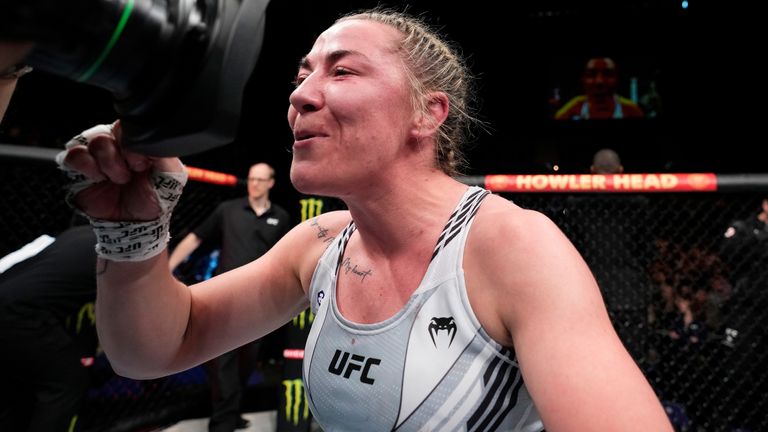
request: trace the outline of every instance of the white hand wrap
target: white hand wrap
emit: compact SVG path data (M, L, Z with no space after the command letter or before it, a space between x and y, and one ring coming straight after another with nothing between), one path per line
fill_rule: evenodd
M87 146L90 140L98 135L112 135L113 126L104 124L95 126L77 135L68 141L65 145L65 149L56 155L55 160L61 170L69 177L72 182L69 186L69 189L65 197L66 202L74 209L82 214L74 204L73 200L75 195L84 189L96 183L96 181L89 179L81 173L72 169L63 163L69 149L79 145Z
M184 186L187 180L187 172L152 172L152 178L157 198L161 208L161 215L155 220L143 222L122 222L108 221L90 218L97 239L96 252L100 257L114 261L142 261L160 254L165 248L170 239L169 229L172 211L180 198Z
M102 258L114 261L142 261L160 254L165 248L170 238L169 229L172 211L178 202L187 179L187 172L163 172L153 171L151 177L161 213L157 219L149 221L111 221L96 219L84 214L90 221L96 235L96 254ZM57 155L56 160L60 167L73 181L67 196L67 202L74 208L79 211L73 204L75 194L96 183L68 167L63 162L66 150ZM99 134L111 134L111 125L100 125L90 129L75 137L66 144L67 149L77 145L87 145L91 138Z

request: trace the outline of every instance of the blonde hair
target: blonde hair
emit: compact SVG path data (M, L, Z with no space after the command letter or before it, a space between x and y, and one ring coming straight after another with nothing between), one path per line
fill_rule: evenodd
M458 176L466 165L462 147L471 135L471 126L479 121L474 117L472 105L475 98L473 84L474 79L460 54L421 19L389 9L378 7L371 9L352 13L339 18L336 23L351 20L367 20L384 24L398 30L403 36L398 48L402 54L404 66L412 88L414 109L423 112L428 110L427 93L437 91L446 94L449 101L449 109L447 119L439 126L436 138L436 164L445 173L452 176Z

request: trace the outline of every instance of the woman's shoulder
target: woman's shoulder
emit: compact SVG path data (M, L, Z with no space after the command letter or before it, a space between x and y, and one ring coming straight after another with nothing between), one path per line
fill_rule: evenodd
M334 235L342 231L352 220L350 212L346 210L339 210L335 211L327 212L303 222L302 225L308 226L314 231L327 230Z
M477 230L473 224L473 230L482 234L496 236L502 234L515 236L528 234L532 231L558 229L547 216L537 211L523 208L498 195L491 194L485 199L476 216L478 226Z
M347 211L335 211L325 213L300 223L284 236L264 257L263 261L277 272L281 269L286 270L286 278L299 279L303 290L307 290L313 273L321 257L328 247L339 234L351 221L351 217Z
M571 248L570 243L554 222L544 214L537 211L523 208L497 195L490 195L480 208L473 223L468 244L472 253L483 257L488 260L497 260L507 261L505 257L514 256L518 257L517 262L524 264L532 260L546 258L552 255L552 249L563 248Z
M483 326L492 338L504 346L512 346L511 323L526 314L525 309L532 304L537 304L539 296L551 292L548 286L561 286L560 280L554 283L547 281L548 274L557 279L562 267L570 267L574 258L568 251L568 242L553 222L542 213L523 208L497 195L487 197L479 209L471 226L465 249L463 267L469 298L475 313ZM505 301L500 303L499 299L515 299L511 302Z
M302 244L304 249L309 249L316 245L318 249L324 250L343 230L352 220L349 212L345 210L324 213L309 219L301 223L294 228L290 234L294 241Z

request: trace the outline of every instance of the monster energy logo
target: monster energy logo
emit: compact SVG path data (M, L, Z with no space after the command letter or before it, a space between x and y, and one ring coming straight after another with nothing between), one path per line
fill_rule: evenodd
M77 333L81 332L84 321L88 323L91 327L95 325L95 307L94 302L88 302L82 306L78 313L76 328Z
M71 419L70 422L67 432L73 432L77 423L78 417L78 415L74 415Z
M308 309L295 316L292 320L292 324L302 330L308 325L314 321L314 314Z
M83 329L83 325L85 324L92 328L95 324L95 307L94 302L89 302L82 305L75 317L71 316L68 316L65 321L65 327L71 331L72 319L76 319L75 326L75 330L78 335Z
M290 380L283 380L282 383L285 388L285 417L286 421L297 426L301 420L307 420L309 417L309 410L302 379L294 379Z
M300 200L301 208L301 220L302 222L320 215L323 209L323 200L318 198L309 198Z

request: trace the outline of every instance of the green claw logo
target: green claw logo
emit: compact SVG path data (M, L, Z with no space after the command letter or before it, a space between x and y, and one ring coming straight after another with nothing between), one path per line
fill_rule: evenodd
M301 420L307 420L309 417L309 410L302 379L294 379L290 380L283 380L282 383L285 389L285 420L294 425L298 425Z
M307 326L311 324L314 320L314 314L308 309L295 316L292 320L292 325L302 330Z
M300 199L301 209L301 220L302 222L318 216L322 213L324 203L322 199L314 198L310 198L306 199Z

